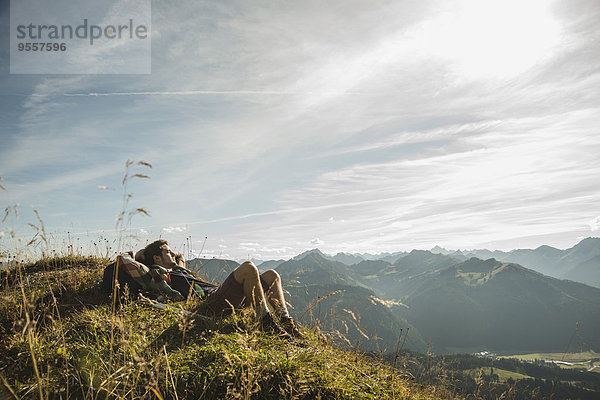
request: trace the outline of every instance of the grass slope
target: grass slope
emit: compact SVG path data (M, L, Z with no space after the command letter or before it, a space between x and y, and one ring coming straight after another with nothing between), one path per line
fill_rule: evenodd
M309 331L302 345L284 341L257 331L250 312L245 312L222 319L200 320L176 311L159 310L137 301L125 301L115 309L97 284L107 260L97 258L65 257L41 260L36 263L0 272L1 295L0 314L0 398L46 398L69 399L140 398L181 399L189 398L324 399L435 399L452 397L443 387L411 384L407 373L384 364L379 358L331 347L319 334ZM174 306L188 310L201 309L202 304L182 302Z

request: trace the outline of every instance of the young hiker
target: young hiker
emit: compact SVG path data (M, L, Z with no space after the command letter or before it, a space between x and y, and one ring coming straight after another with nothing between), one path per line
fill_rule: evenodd
M237 267L225 280L221 285L214 285L204 281L199 282L200 288L195 287L215 311L219 312L246 307L253 307L260 322L261 328L287 338L303 338L294 321L290 316L285 301L279 273L271 269L260 274L255 265L250 261L246 261ZM172 251L165 240L156 240L137 254L136 259L153 269L161 268L175 271L185 269L185 262ZM281 327L275 320L268 309L267 302L270 304L281 323Z

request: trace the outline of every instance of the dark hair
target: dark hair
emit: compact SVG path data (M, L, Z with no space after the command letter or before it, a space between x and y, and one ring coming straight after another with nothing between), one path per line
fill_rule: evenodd
M143 253L144 257L144 264L150 266L156 263L154 261L154 256L162 256L162 248L169 243L165 240L161 239L153 242L146 246Z

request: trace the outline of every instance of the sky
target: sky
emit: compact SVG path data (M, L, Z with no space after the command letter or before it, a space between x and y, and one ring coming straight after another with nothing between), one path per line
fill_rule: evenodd
M112 248L141 245L162 236L175 249L206 257L284 259L316 246L324 252L376 253L428 249L437 245L450 249L495 249L534 248L544 244L566 249L586 237L599 235L600 219L600 69L599 1L593 0L295 1L153 1L151 5L151 73L97 73L99 64L108 71L119 60L82 58L94 74L10 74L10 2L3 0L0 9L0 161L1 209L18 204L18 219L11 211L0 227L0 249L6 255L35 236L39 212L50 246L63 252L66 245L95 249L108 239ZM150 216L135 213L123 221L128 241L119 241L115 217L123 208L123 195L131 194L125 211L146 210ZM130 0L106 0L114 11L132 5ZM51 2L40 2L40 14L56 12ZM126 188L122 184L127 160L133 160Z

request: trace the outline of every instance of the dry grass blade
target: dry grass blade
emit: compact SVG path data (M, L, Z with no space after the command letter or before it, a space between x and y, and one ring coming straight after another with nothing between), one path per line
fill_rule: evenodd
M2 374L0 372L0 379L2 383L2 386L9 392L13 399L17 399L18 400L19 398L16 394L12 388L8 383ZM0 392L0 394L7 394L5 393L4 393Z
M138 163L136 164L146 166L150 168L154 167L150 163L143 161L138 161Z
M35 243L36 239L39 234L39 232L36 232L36 233L32 238L27 244L26 246L30 246ZM31 224L28 225L30 225L36 229L38 228Z
M173 379L173 375L170 368L168 356L165 345L163 345L163 349L165 356L167 369L173 389L176 400L178 400L177 390Z
M43 224L43 221L37 209L33 208L33 210L39 222Z
M344 292L346 290L338 290L336 291L330 292L330 293L324 296L317 299L314 303L310 304L304 312L300 317L299 319L301 319L322 301L333 295Z
M122 220L124 213L124 211L120 211L117 215L115 219L117 221L118 221Z
M149 217L151 216L148 211L142 208L137 208L136 211L141 214L143 214Z
M150 176L145 175L137 173L133 175L132 178L134 177L141 178L150 179Z
M400 333L398 339L396 347L395 355L394 356L393 367L396 368L396 364L399 354L399 352L401 341L403 334L403 329L400 329Z
M154 387L149 386L146 388L150 391L152 391L159 400L163 400L163 398L160 394Z

